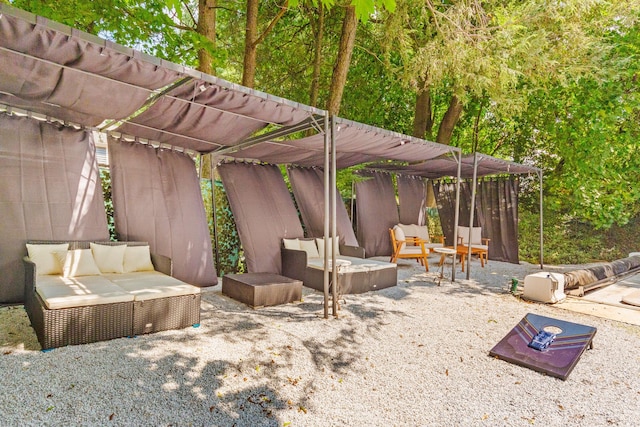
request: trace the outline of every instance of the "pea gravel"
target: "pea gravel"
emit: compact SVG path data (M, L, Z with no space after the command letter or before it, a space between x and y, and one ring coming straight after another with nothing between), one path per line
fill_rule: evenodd
M341 302L340 318L322 319L322 294L305 289L303 302L254 310L222 295L220 285L204 291L200 327L41 352L22 306L0 308L0 426L80 425L119 426L475 426L637 426L640 422L640 327L567 311L556 307L522 301L508 293L512 277L521 280L539 267L528 264L516 265L491 261L483 270L475 260L469 282L458 269L456 282L444 281L437 287L434 258L430 274L416 263L400 261L398 287L360 295L347 295ZM585 352L566 382L488 356L489 350L525 315L529 312L597 327L593 349Z

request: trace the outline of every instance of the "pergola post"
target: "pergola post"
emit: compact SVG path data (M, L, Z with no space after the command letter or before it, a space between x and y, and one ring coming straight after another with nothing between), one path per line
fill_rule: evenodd
M337 310L339 294L338 291L338 269L336 263L336 253L338 252L337 229L336 219L337 213L336 186L336 152L335 129L335 122L332 118L331 123L331 135L330 140L331 152L330 156L331 160L331 169L330 174L331 180L331 184L329 189L331 197L331 229L332 247L331 254L332 276L332 313L336 318L338 315Z
M453 246L457 253L458 230L459 218L460 194L461 165L462 163L462 154L463 153L459 152L453 156L455 156L457 161L457 168L456 191L456 200L455 205L453 239ZM457 255L454 254L452 264L452 271L451 280L455 282L456 261Z
M330 168L330 147L329 116L325 114L324 119L324 191L324 256L323 286L324 300L324 318L328 319L329 280L329 274L327 262L329 254L328 239L330 228L330 199L329 195L330 179L328 172Z
M472 190L470 210L469 230L468 243L467 270L466 275L466 280L470 280L471 256L472 251L471 248L471 239L472 231L474 220L475 200L477 180L478 154L474 151L474 163L472 183Z
M539 223L540 237L539 235L540 241L540 251L539 256L540 268L543 269L543 238L543 171L539 169L538 174L540 188L539 191Z

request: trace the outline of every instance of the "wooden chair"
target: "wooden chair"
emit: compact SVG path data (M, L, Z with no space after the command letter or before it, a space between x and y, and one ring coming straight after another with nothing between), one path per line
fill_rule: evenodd
M484 267L484 264L488 262L488 251L490 239L486 238L482 238L482 227L471 227L471 240L469 245L469 234L470 232L469 227L458 226L458 245L466 246L470 246L474 249L474 253L477 252L481 262L481 266Z
M429 270L427 257L430 250L426 248L424 240L412 237L406 237L402 228L396 226L392 229L389 229L393 250L391 257L390 262L396 263L398 259L415 259L423 265L428 273Z
M445 240L444 236L433 236L433 240L429 234L428 228L426 225L408 224L401 224L401 223L396 226L402 228L407 239L411 240L411 238L423 240L427 251L433 252L435 248L439 248L444 247Z

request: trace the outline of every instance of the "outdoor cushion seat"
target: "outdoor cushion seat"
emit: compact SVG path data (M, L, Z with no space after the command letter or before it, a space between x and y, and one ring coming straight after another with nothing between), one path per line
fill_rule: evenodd
M181 281L172 277L156 271L146 271L142 272L138 272L118 274L105 274L103 276L133 296L135 301L143 301L158 298L170 297L199 294L201 290L199 288Z
M341 256L335 260L338 267L338 271L342 273L361 272L366 272L386 269L389 267L389 263L371 259L365 259L353 257ZM309 258L307 264L308 267L324 270L324 258ZM345 261L344 263L340 263L340 261ZM331 268L329 268L330 272Z
M44 303L47 308L52 310L57 309L116 303L133 301L134 297L106 278L98 275L92 276L70 277L66 277L51 275L37 276L36 283L36 291Z

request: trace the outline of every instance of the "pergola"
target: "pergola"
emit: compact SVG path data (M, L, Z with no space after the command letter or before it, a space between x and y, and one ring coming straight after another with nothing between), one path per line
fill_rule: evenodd
M7 116L18 115L68 128L105 132L114 141L122 141L133 146L139 143L163 152L177 152L193 157L209 153L220 158L239 158L265 162L320 166L330 173L325 174L325 238L335 235L335 194L328 189L335 188L336 169L375 160L423 161L447 154L459 159L461 150L327 115L325 111L251 89L166 61L142 53L4 4L0 4L0 111ZM1 269L3 280L0 284L0 301L17 302L22 297L18 284L24 283L13 259L24 250L24 241L34 237L26 225L18 222L3 238L2 257L13 261ZM71 223L66 231L45 220L44 229L49 239L97 238L91 235L79 235ZM20 157L19 152L0 151L0 160L12 168L18 163L23 174L31 160ZM25 214L23 201L13 200L3 208L3 217L10 218ZM285 136L312 129L316 135L290 141L284 140ZM64 214L70 218L79 208L72 199L64 208ZM13 187L0 185L0 200L15 191ZM329 283L328 270L325 265L325 294ZM41 184L52 178L45 173ZM39 162L47 162L52 159L44 158ZM50 203L45 196L42 204Z

